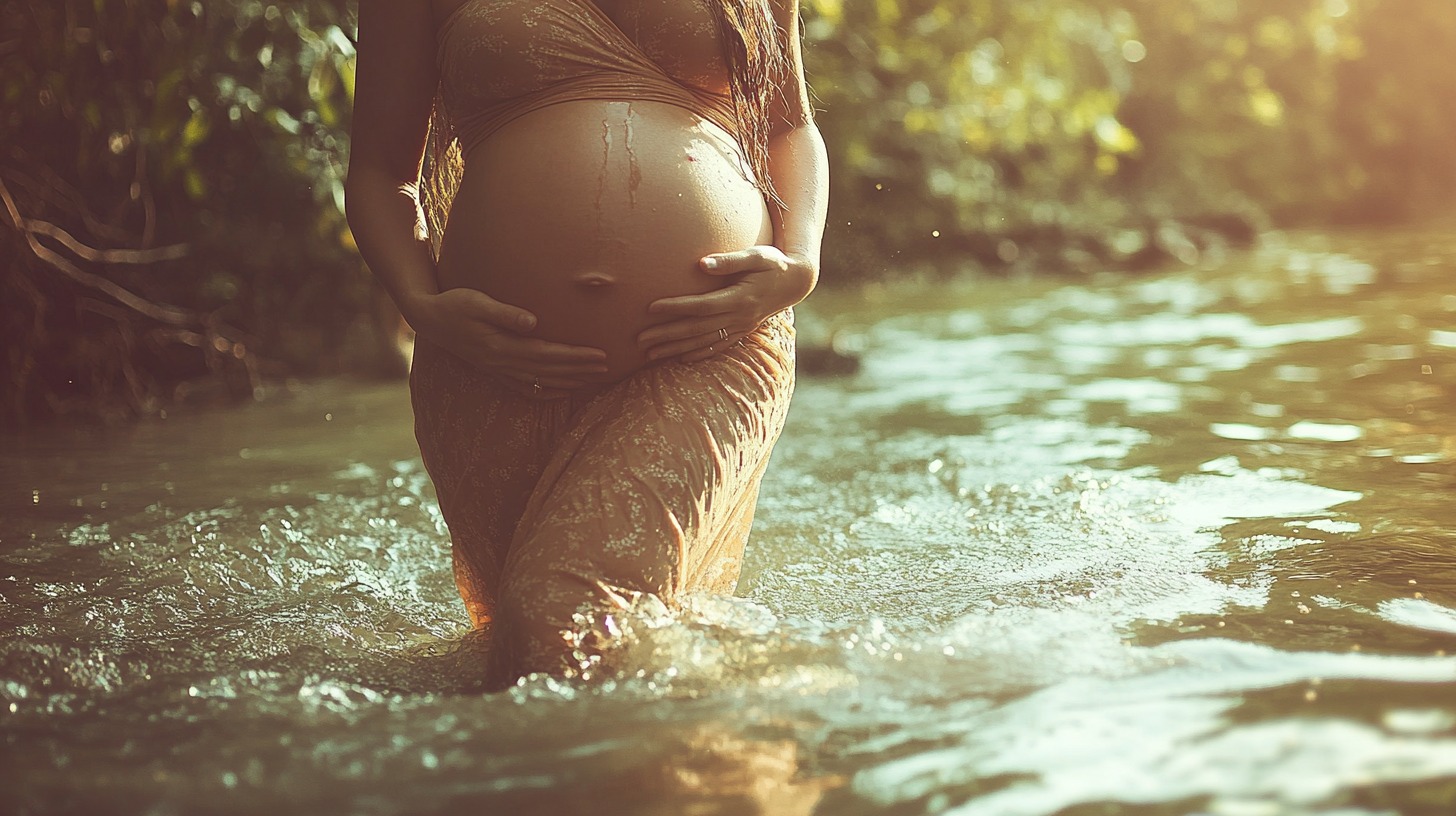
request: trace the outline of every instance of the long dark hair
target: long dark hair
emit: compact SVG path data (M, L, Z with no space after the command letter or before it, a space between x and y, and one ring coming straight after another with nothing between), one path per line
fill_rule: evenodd
M771 130L770 112L789 69L788 45L785 34L776 24L770 0L705 0L712 10L730 73L730 85L739 142L758 188L776 206L783 207L768 173L768 142ZM463 155L437 93L431 120L427 152L422 172L421 205L431 240L438 250L448 213L463 174Z

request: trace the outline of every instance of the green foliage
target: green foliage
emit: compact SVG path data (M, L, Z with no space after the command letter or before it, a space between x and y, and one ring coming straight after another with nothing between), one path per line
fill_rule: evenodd
M1092 268L1197 252L1180 226L1233 211L1236 225L1262 212L1283 223L1404 218L1450 201L1456 175L1451 127L1456 121L1456 2L1435 0L804 0L807 63L834 169L826 279L891 274L909 257L973 258L986 267ZM353 85L353 17L348 0L0 0L0 179L9 198L0 224L0 419L146 409L209 374L229 392L247 394L267 372L334 372L351 361L381 360L377 289L356 258L343 216L342 186ZM12 204L28 222L21 230L8 213Z
M1230 190L1249 197L1284 222L1363 221L1410 217L1433 205L1449 204L1456 168L1449 128L1456 119L1456 75L1450 55L1456 50L1456 4L1444 0L1283 0L1238 4L1225 0L1198 0L1173 7L1152 0L1129 0L1148 44L1149 59L1138 67L1134 92L1123 105L1133 129L1159 135L1150 141L1145 183L1191 197L1199 192Z
M6 101L0 119L0 174L25 217L53 223L93 248L142 250L179 242L189 247L182 260L138 266L70 260L155 304L176 307L190 316L163 330L113 309L111 300L83 286L58 285L55 269L33 260L6 271L4 318L9 327L33 324L6 350L6 379L33 398L6 407L11 417L81 410L97 397L139 408L135 394L156 395L208 369L245 364L243 390L270 361L290 371L331 370L348 350L338 342L360 313L368 313L374 286L354 255L343 215L342 185L353 84L352 16L343 0L274 4L251 0L106 0L5 0L0 3L0 97ZM99 371L133 371L129 382L97 382Z
M1118 263L1117 236L1168 218L1205 219L1220 212L1268 213L1281 222L1403 218L1451 201L1456 162L1449 131L1456 118L1456 5L1446 0L1193 0L1171 4L1162 0L806 0L807 59L833 156L835 215L828 244L844 272L876 275L894 254L972 253L993 267L1027 254L1022 249L1058 245Z
M1223 0L1196 0L1170 7L1151 0L1129 0L1125 4L1140 22L1139 36L1147 50L1147 59L1136 66L1133 89L1121 106L1121 114L1135 132L1146 133L1146 148L1123 181L1173 203L1218 201L1231 195L1246 197L1286 221L1328 216L1331 208L1352 203L1362 192L1352 176L1366 159L1341 138L1333 124L1340 105L1349 104L1336 80L1339 68L1358 54L1362 26L1343 0L1271 0L1257 4L1240 4Z
M1353 194L1337 203L1330 213L1340 219L1359 221L1408 217L1422 212L1434 202L1449 202L1456 187L1456 63L1456 4L1448 0L1364 0L1358 5L1359 37L1351 46L1351 55L1335 68L1336 104L1331 119L1336 137L1355 159L1345 166Z
M891 246L921 255L958 237L1006 236L1055 229L1077 219L1096 205L1097 179L1115 172L1120 158L1139 149L1138 139L1117 119L1117 105L1129 73L1119 50L1134 30L1127 14L1104 14L1086 4L1056 0L967 0L884 2L813 1L805 25L813 86L825 109L819 120L831 144L836 213L848 217L831 225L838 236L830 245Z

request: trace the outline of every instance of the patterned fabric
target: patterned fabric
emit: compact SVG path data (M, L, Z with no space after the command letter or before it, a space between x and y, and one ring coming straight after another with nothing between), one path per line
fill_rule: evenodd
M659 19L647 34L655 44L650 54L590 0L466 0L442 25L438 35L438 59L443 103L465 154L509 122L548 105L577 100L625 100L662 102L691 110L736 136L738 129L727 73L707 8L687 20Z
M598 392L550 400L537 399L424 341L416 346L411 382L417 438L452 538L455 579L474 625L492 627L488 683L498 687L534 671L559 673L569 665L574 615L621 608L640 592L668 599L690 590L732 592L737 580L764 470L783 425L794 384L793 314L787 310L708 361L650 366Z

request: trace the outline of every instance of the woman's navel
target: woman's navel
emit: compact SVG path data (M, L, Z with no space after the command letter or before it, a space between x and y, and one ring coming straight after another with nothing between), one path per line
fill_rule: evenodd
M590 270L574 275L569 279L571 284L586 289L595 289L613 286L618 283L617 279L612 275L600 270Z

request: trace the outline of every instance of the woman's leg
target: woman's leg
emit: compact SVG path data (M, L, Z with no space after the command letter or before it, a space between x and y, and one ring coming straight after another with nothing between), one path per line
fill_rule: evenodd
M438 347L417 340L411 374L411 390L417 439L451 537L455 581L476 628L493 619L501 570L515 528L562 431L586 399L532 400Z
M566 665L576 612L619 608L640 592L669 597L691 590L733 591L763 472L786 415L794 380L792 317L785 312L724 353L706 361L646 368L591 399L573 420L542 469L524 509L501 568L491 655L490 681L499 686L532 671L559 673Z

